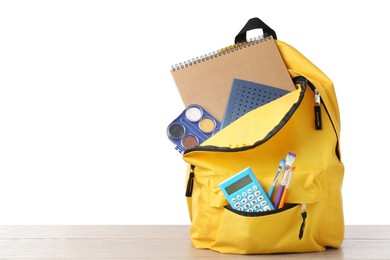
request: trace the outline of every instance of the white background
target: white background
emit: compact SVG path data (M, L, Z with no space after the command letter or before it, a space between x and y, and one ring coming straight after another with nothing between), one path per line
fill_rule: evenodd
M390 224L390 214L388 209L390 173L389 166L389 73L390 47L389 32L390 17L385 1L198 1L1 1L0 6L0 224L190 224L184 196L186 165L166 136L166 127L184 108L170 72L170 65L232 44L235 36L249 18L259 17L276 30L279 39L295 47L320 68L333 80L340 107L342 123L341 146L345 172L343 193L346 224Z

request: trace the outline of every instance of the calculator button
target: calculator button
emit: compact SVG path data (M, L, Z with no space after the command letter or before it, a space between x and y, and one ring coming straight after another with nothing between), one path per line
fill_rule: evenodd
M258 189L257 186L253 186L252 190L253 189L255 191L259 190Z
M243 204L246 204L247 203L247 199L245 198L241 200L242 205Z
M256 200L252 200L251 203L253 205L257 204L257 201Z
M237 197L236 197L239 202L242 198L242 196L241 195L237 195Z
M256 196L260 196L261 195L260 191L257 191L253 194Z
M248 200L253 200L254 198L254 196L253 195L249 195L248 198Z
M254 209L257 210L261 209L260 208L260 207L257 203L255 206L254 204Z
M267 205L267 202L264 200L260 202L260 205L263 207Z
M231 201L232 203L236 203L237 202L236 198L232 198Z
M253 210L254 209L250 208L246 211L249 212L253 212Z
M243 197L246 197L247 195L248 194L244 191L242 194Z
M244 210L243 207L240 207L236 209L239 211L243 211Z
M264 197L262 196L260 196L256 198L260 201L264 200Z
M248 189L247 192L248 194L252 194L253 190L252 189Z
M235 208L238 208L241 204L238 202L234 204Z
M244 205L244 209L245 208L247 209L251 207L249 203L248 203Z

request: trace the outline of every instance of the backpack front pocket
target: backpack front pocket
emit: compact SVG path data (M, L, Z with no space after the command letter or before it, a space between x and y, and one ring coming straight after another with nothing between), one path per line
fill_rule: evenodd
M295 182L291 188L291 192L284 207L278 210L253 213L237 211L228 206L221 191L215 186L220 181L219 178L213 180L214 188L212 193L213 201L211 204L218 216L218 221L213 222L214 242L211 249L224 253L245 254L249 254L283 252L297 252L320 251L325 249L321 244L323 237L322 213L325 209L327 191L326 172L321 170L310 171L297 172ZM268 186L268 182L273 181L258 176L260 181Z
M282 209L263 216L258 216L242 215L241 212L236 212L230 209L224 208L219 226L216 233L215 243L211 248L215 250L224 253L249 254L262 253L289 252L320 251L324 249L313 237L313 228L310 213L312 205L307 206L308 209L303 209L304 206L299 204L291 204ZM308 210L306 219L306 210ZM298 238L302 235L302 239Z

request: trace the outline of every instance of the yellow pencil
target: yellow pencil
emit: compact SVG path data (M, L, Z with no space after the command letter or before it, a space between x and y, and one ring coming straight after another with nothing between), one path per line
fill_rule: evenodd
M287 194L288 189L290 185L292 177L294 173L295 169L295 167L292 167L289 172L288 182L287 183L282 195L282 197L278 207L278 209L282 208L284 205Z

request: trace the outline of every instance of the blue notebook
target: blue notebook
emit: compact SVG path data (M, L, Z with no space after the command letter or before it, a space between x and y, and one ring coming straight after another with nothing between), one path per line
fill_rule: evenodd
M221 126L221 129L225 127L243 115L252 110L268 103L290 92L289 91L261 84L243 80L239 79L233 79L233 83L231 89L230 94Z

